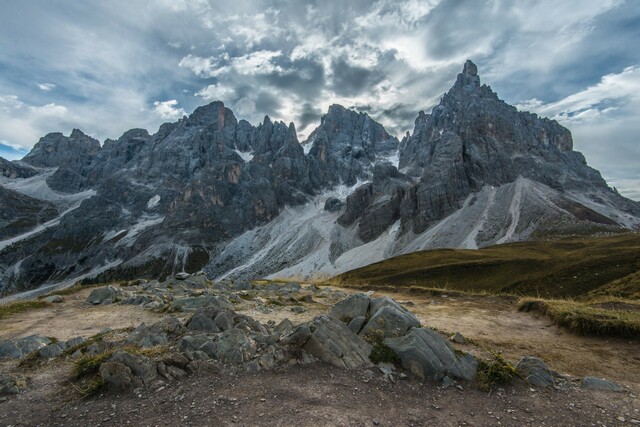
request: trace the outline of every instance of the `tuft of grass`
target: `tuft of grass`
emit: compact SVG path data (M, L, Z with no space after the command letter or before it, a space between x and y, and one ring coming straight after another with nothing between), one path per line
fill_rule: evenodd
M382 338L377 337L372 344L373 346L371 352L369 356L370 361L375 364L382 363L391 363L398 367L402 366L402 362L399 356L388 346L384 343Z
M18 364L18 368L29 369L29 368L33 368L39 365L42 360L40 359L39 354L39 349L31 352L26 356L22 359L20 361Z
M618 299L610 301L598 300L590 302L583 302L571 300L561 300L557 299L549 300L537 298L522 298L518 304L518 310L524 312L537 311L549 317L558 326L565 327L577 333L584 335L628 337L640 337L640 311L636 302L632 301L624 302Z
M73 373L74 377L78 379L97 374L99 369L102 364L112 356L112 352L106 352L97 355L91 356L87 356L77 360L74 364Z
M477 374L476 378L482 389L489 391L493 390L494 386L510 384L518 376L515 367L508 362L499 354L495 352L491 352L491 359L487 360L479 359L478 364Z
M5 304L0 304L0 319L2 319L13 315L19 313L35 309L45 308L51 306L51 303L45 301L35 300L27 300L25 301L16 301L11 303Z
M68 356L74 354L78 350L82 351L91 345L97 343L103 342L105 333L99 333L89 338L83 342L77 345L68 348L63 351L62 356Z
M83 398L90 397L97 394L102 391L106 388L107 384L100 375L96 375L83 386L79 388L78 392L79 391Z

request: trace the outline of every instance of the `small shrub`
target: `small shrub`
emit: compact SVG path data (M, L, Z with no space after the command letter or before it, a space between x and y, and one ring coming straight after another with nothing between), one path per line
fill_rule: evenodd
M502 356L497 353L491 352L492 358L489 360L479 360L477 375L477 379L481 387L482 388L489 391L498 385L502 385L512 383L513 379L517 377L517 373L515 367L505 360Z
M108 352L92 356L87 356L80 359L75 362L74 367L73 373L76 378L82 378L92 374L96 374L102 364L112 356L112 352Z
M388 346L384 343L382 338L376 338L374 342L372 343L373 347L371 352L369 358L374 364L383 363L391 363L399 367L403 364L399 356Z

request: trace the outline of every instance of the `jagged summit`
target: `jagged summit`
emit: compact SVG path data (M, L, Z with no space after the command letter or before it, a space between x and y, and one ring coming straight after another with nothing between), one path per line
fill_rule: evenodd
M265 118L256 127L245 120L237 120L233 112L218 101L197 108L192 114L173 123L164 123L153 136L143 129L131 129L116 140L107 140L101 148L99 142L76 129L68 137L56 132L44 136L21 162L0 162L9 211L38 224L32 229L16 228L11 221L0 225L0 236L13 236L0 242L0 292L11 293L45 284L99 275L102 280L164 276L179 271L205 271L214 277L306 277L331 275L402 253L438 247L476 248L494 244L528 239L534 236L640 228L640 205L615 193L574 148L570 132L555 121L520 111L499 99L489 86L481 85L476 65L468 60L450 89L430 113L418 112L413 131L400 142L367 114L333 104L303 146L298 140L295 125ZM32 214L42 208L48 215Z

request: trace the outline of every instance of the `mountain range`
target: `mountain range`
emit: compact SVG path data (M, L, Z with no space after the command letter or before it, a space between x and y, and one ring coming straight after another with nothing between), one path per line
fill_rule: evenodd
M116 140L107 139L103 144L75 128L69 136L54 132L42 137L22 160L10 162L0 158L0 292L4 295L71 284L79 280L105 281L144 277L162 277L182 271L205 271L211 278L317 278L330 276L397 255L432 248L477 248L514 241L640 228L640 203L622 197L574 150L571 133L555 121L520 111L499 99L489 86L481 84L475 64L468 60L455 82L431 113L418 112L413 131L399 141L368 115L333 104L306 141L299 143L294 125L265 118L257 127L236 117L222 102L213 102L174 123L164 123L153 136L143 129L131 129Z

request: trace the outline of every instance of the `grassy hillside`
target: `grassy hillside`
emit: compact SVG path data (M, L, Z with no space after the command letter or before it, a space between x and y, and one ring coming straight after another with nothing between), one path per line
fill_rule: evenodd
M332 281L343 286L389 286L441 288L470 291L484 291L494 293L506 293L554 298L564 298L596 295L635 298L640 297L640 233L631 233L597 238L572 238L556 241L542 242L528 242L499 245L477 250L446 249L423 251L400 256L347 272L335 277Z

